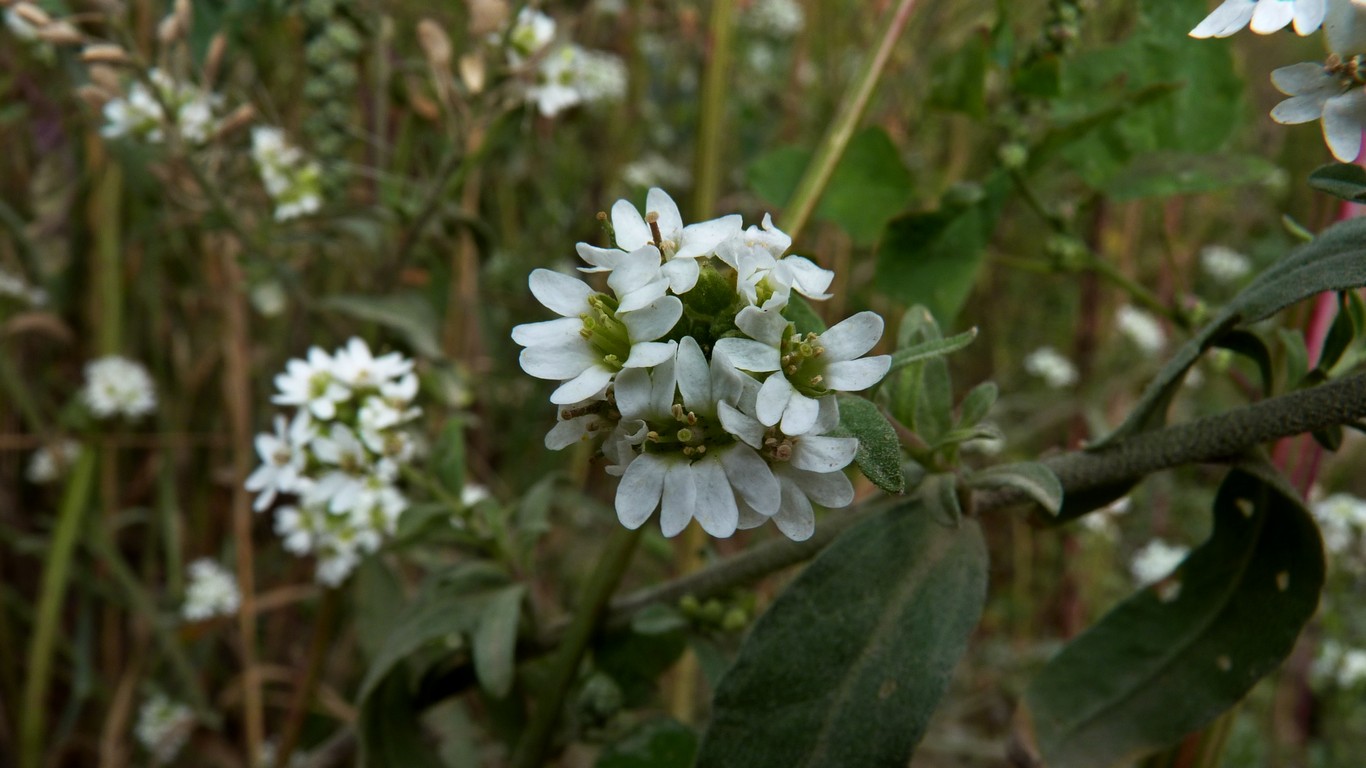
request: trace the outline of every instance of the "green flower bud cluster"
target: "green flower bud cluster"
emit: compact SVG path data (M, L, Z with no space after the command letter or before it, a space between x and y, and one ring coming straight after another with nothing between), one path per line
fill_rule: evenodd
M679 602L679 609L698 629L731 633L739 633L746 629L755 614L756 609L754 593L747 593L734 594L727 599L711 598L704 602L691 595L685 595Z
M352 106L355 102L355 90L359 82L359 58L364 48L364 40L356 14L360 9L345 0L308 0L302 4L301 13L308 26L304 55L308 73L303 95L309 106L308 115L302 126L303 133L308 136L314 152L323 161L323 185L331 190L340 184L339 169L351 139L347 126L352 120Z

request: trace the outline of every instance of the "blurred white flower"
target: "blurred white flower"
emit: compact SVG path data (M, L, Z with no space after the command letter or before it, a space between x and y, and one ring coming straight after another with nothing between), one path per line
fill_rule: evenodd
M659 153L651 153L625 166L622 171L622 179L628 184L639 187L688 186L691 182L691 173L686 169L674 163Z
M59 439L53 442L40 446L31 456L25 475L28 480L35 484L46 484L54 482L62 478L78 458L81 450L81 443L70 439Z
M1323 642L1311 668L1311 675L1320 681L1328 682L1341 689L1351 689L1366 681L1366 651L1360 649L1347 647L1335 640L1328 640Z
M1248 257L1230 248L1220 245L1212 245L1204 248L1200 254L1200 262L1203 269L1209 276L1221 283L1234 283L1247 276L1251 271L1252 267Z
M1079 376L1075 366L1064 356L1052 347L1046 346L1035 350L1025 357L1023 367L1027 372L1044 380L1047 386L1056 389L1068 387L1076 383Z
M1330 61L1328 66L1307 62L1286 66L1272 72L1272 81L1276 88L1291 98L1281 101L1271 112L1272 119L1283 124L1299 124L1320 120L1325 141L1335 158L1343 162L1353 162L1360 154L1362 133L1366 128L1366 91L1347 69L1352 66Z
M134 732L137 740L150 754L154 765L163 765L172 762L186 743L195 725L195 718L191 709L185 704L171 700L163 694L157 693L147 699L140 708Z
M461 493L461 504L466 507L472 507L490 498L491 495L487 488L481 485L467 482L462 486Z
M1318 524L1327 550L1334 555L1342 555L1350 553L1361 532L1366 529L1366 501L1345 493L1338 493L1313 503L1310 510Z
M274 380L278 393L271 398L273 403L305 408L316 418L328 421L336 416L336 405L351 398L351 391L338 380L334 372L333 357L318 347L311 347L308 352L306 360L292 359L287 362L285 373L277 375Z
M257 127L252 130L252 158L269 195L275 203L275 221L284 221L317 212L321 207L321 170L317 162L306 159L300 149L288 144L281 129L273 127Z
M574 44L564 44L550 51L540 62L536 76L536 82L527 89L527 100L536 105L539 112L546 117L553 117L565 110L578 105L620 100L626 93L627 73L624 62L617 56L603 52L589 50Z
M148 71L148 78L156 90L155 94L143 81L134 82L125 97L117 97L106 103L103 110L106 123L100 133L107 138L131 137L159 144L165 140L165 127L168 123L174 125L182 139L193 145L206 143L218 126L213 112L222 104L222 98L215 94L206 93L193 84L177 82L159 68Z
M1158 582L1170 574L1185 558L1189 553L1189 548L1181 545L1172 545L1160 539L1153 539L1135 553L1130 564L1130 570L1134 579L1139 585L1144 586Z
M1125 305L1116 311L1116 324L1119 331L1145 353L1155 354L1161 351L1166 343L1166 334L1158 320L1152 315L1131 305Z
M1227 37L1249 26L1254 33L1266 35L1281 30L1293 22L1296 33L1302 36L1306 36L1318 30L1324 19L1327 0L1226 0L1189 33L1192 38Z
M185 620L193 622L206 620L215 616L232 616L240 608L241 596L235 576L212 559L202 558L191 563L187 569L189 578L181 613Z
M510 65L516 67L526 60L534 57L545 49L555 37L556 23L551 17L529 6L524 6L519 12L507 37L507 57Z
M32 286L21 276L0 267L0 298L9 297L34 307L40 307L47 303L47 293L40 288Z
M795 0L755 0L741 18L743 24L751 30L782 39L793 37L803 29L805 18L801 5Z
M86 381L81 393L81 399L97 419L109 419L120 415L130 418L137 418L151 413L157 405L153 382L147 370L140 364L120 356L107 356L88 363L85 370Z
M275 434L261 433L255 439L255 448L262 463L245 481L245 489L258 495L253 508L258 512L268 508L274 501L278 493L297 494L305 492L310 484L303 475L308 459L307 447L315 436L313 426L307 411L300 410L287 427L284 416L276 415Z

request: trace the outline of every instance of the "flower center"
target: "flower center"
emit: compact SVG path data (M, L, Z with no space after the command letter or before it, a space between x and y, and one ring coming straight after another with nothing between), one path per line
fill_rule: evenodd
M829 393L824 384L825 361L821 359L825 352L818 335L814 333L801 334L796 332L790 324L781 345L780 365L787 379L798 392L810 397L817 397Z
M604 363L614 371L620 371L630 354L632 346L626 326L617 318L615 313L618 305L615 299L603 294L596 294L588 299L590 311L579 316L583 324L580 334L601 357Z
M272 454L272 462L277 466L283 467L290 463L293 456L292 452L287 448L281 447Z
M766 433L760 453L765 458L777 462L785 462L790 461L797 439L783 434L777 427L772 427Z
M308 386L311 399L317 399L323 397L327 390L331 382L331 375L324 371L320 371L313 374L309 379Z
M723 429L718 421L714 421L685 410L682 404L674 403L671 413L672 419L661 421L647 421L648 430L643 448L648 453L679 453L692 460L700 459L709 451L729 446L736 441L735 437Z

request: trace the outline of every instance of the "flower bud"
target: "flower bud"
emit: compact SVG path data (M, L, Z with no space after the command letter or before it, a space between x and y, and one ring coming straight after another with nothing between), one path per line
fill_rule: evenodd
M79 44L85 42L85 36L79 29L65 21L55 21L38 29L36 34L39 39L45 42L61 45Z
M449 38L440 25L431 19L424 19L417 24L416 31L418 41L430 66L444 70L448 69L452 58L452 46Z
M22 19L34 27L41 28L46 26L52 23L52 19L47 13L37 6L31 3L26 2L22 2L13 6L11 10Z
M84 47L80 55L82 61L86 63L119 64L128 64L131 60L128 54L122 47L111 44L95 44Z
M510 13L507 0L466 0L469 16L469 32L472 36L480 37L501 29L507 22Z

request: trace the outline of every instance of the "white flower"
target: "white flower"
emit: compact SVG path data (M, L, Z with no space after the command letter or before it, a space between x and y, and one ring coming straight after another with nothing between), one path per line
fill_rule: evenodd
M283 545L287 551L300 556L305 555L313 551L317 537L322 527L321 522L326 514L326 510L315 506L306 506L302 508L294 506L284 506L276 511L275 531L283 540Z
M1366 530L1366 501L1345 493L1338 493L1312 504L1311 511L1319 526L1324 542L1325 548L1331 553L1338 555L1348 553L1361 530Z
M1227 37L1248 26L1257 34L1269 34L1280 30L1293 22L1296 33L1302 36L1312 34L1324 21L1326 0L1226 0L1189 33L1194 38Z
M1201 250L1200 260L1203 270L1218 282L1227 283L1232 283L1242 279L1251 271L1251 264L1246 256L1230 248L1220 245L1210 245Z
M466 483L462 486L460 499L462 505L466 507L472 507L490 498L491 495L487 488L481 485L473 483Z
M154 764L160 765L170 763L182 749L195 725L195 718L190 708L184 704L172 701L163 694L157 693L150 697L140 708L135 729L135 735L138 741L151 755Z
M533 294L544 306L561 315L562 319L518 325L512 330L513 341L525 347L520 356L521 367L533 377L564 382L551 396L551 403L566 405L592 399L607 387L619 370L654 366L673 356L674 342L655 341L671 331L682 315L682 302L675 296L661 296L640 307L624 312L626 303L596 292L580 280L545 269L533 270L528 283ZM633 266L615 270L608 284L619 283L628 293L635 287ZM654 258L642 249L631 255L648 271Z
M349 511L361 503L367 475L379 469L354 431L345 424L335 422L329 431L316 437L312 443L313 454L318 461L335 469L329 469L308 490L306 497L309 504L326 504L330 512L341 513Z
M43 289L32 286L21 276L0 268L0 298L9 297L35 307L44 306L47 302L47 293Z
M271 398L273 403L306 408L315 417L322 420L330 420L336 416L336 405L351 398L351 390L340 382L334 372L334 358L318 347L311 347L306 360L292 359L288 361L285 373L276 376L274 382L279 392Z
M342 384L354 390L365 388L377 388L406 376L414 368L414 361L406 358L396 351L375 358L365 341L353 336L348 342L346 347L338 351L333 359L332 372ZM416 384L415 378L410 386L415 392Z
M1058 389L1068 387L1076 383L1079 374L1069 359L1050 346L1037 348L1026 357L1022 365L1027 372L1042 379L1051 388Z
M245 489L258 494L253 508L259 512L270 506L278 493L298 494L308 489L310 482L303 475L308 459L306 447L316 434L307 410L300 410L287 427L284 416L277 416L275 422L275 434L261 433L255 439L255 448L262 463L245 481Z
M299 149L287 143L282 130L272 127L255 127L252 132L252 156L267 192L276 204L274 217L279 222L316 212L321 208L321 170L316 162L307 160Z
M26 479L35 484L48 484L60 479L75 462L79 456L81 449L81 443L70 439L61 439L41 446L34 452L26 469Z
M732 535L739 524L739 499L768 517L778 510L780 486L752 443L748 445L728 430L717 406L728 396L739 399L733 372L718 355L709 363L692 337L685 337L679 346L677 358L658 365L649 373L638 368L623 372L615 388L622 419L620 427L642 451L629 459L617 491L615 505L621 523L636 529L659 507L661 528L665 536L677 535L695 518L708 534L722 538Z
M100 131L107 138L130 136L158 144L165 140L164 125L174 122L182 139L192 144L204 144L216 129L215 109L220 106L222 99L219 95L205 93L195 85L176 82L161 70L153 69L147 75L156 89L155 95L142 81L133 83L126 97L113 98L103 108L106 124Z
M1351 689L1366 680L1366 651L1354 648L1349 648L1334 640L1328 640L1323 643L1311 669L1313 677L1325 681L1330 681L1337 687L1343 689Z
M1345 59L1357 54L1366 53L1366 0L1327 0L1328 8L1323 23L1326 43L1329 51Z
M235 614L240 605L241 597L234 575L212 559L204 558L192 562L188 568L189 580L181 615L188 621L200 621L217 616L229 616Z
M757 0L741 18L746 26L758 32L765 33L777 38L790 38L802 30L805 21L803 9L795 0Z
M1161 539L1154 539L1136 552L1130 564L1130 570L1136 582L1143 586L1161 581L1175 569L1185 558L1190 551L1187 547L1169 544Z
M1283 124L1299 124L1321 119L1325 141L1335 158L1343 162L1353 162L1360 153L1362 133L1366 126L1366 91L1337 65L1323 66L1309 61L1276 69L1272 74L1272 82L1278 90L1291 97L1279 103L1271 112L1272 119Z
M1159 353L1166 344L1166 337L1162 326L1154 316L1131 305L1125 305L1116 312L1116 323L1118 330L1144 352L1151 354Z
M535 104L544 117L553 117L567 109L579 104L619 100L626 93L627 75L625 65L619 57L610 54L588 50L573 44L566 44L555 48L542 59L537 71L535 84L527 88L527 100Z
M717 249L716 256L736 271L737 289L749 304L765 310L780 310L788 304L793 289L810 299L823 300L831 296L825 292L833 281L834 272L823 269L804 257L793 255L783 256L791 245L791 238L773 225L770 214L765 214L761 227L752 226L724 241Z
M698 259L715 253L721 244L740 233L742 221L740 216L734 214L707 221L685 226L677 205L667 193L657 187L647 191L645 216L626 200L619 200L612 206L611 217L617 249L602 249L580 242L576 248L580 256L593 267L584 271L613 271L634 260L643 249L653 249L656 258L663 261L655 263L666 280L667 288L676 294L686 293L696 285L700 272Z
M777 311L764 311L751 306L743 308L736 318L736 326L750 338L724 337L715 343L716 353L726 355L737 369L757 373L772 372L764 381L758 394L757 417L764 426L780 425L784 434L795 436L808 433L816 422L820 409L819 400L837 391L861 391L880 381L890 367L891 358L887 354L863 358L881 339L884 323L878 314L865 311L849 317L819 334L798 334L793 325Z
M622 171L622 179L628 184L639 187L674 186L688 186L691 182L691 174L687 169L677 165L659 153L651 153L625 166Z
M520 10L507 37L507 57L510 65L516 67L526 60L534 57L546 48L554 38L556 30L556 23L551 17L527 5Z
M119 356L107 356L88 363L85 370L86 381L80 397L96 418L106 419L121 415L131 418L141 417L153 411L157 404L153 382L146 369L140 364Z

